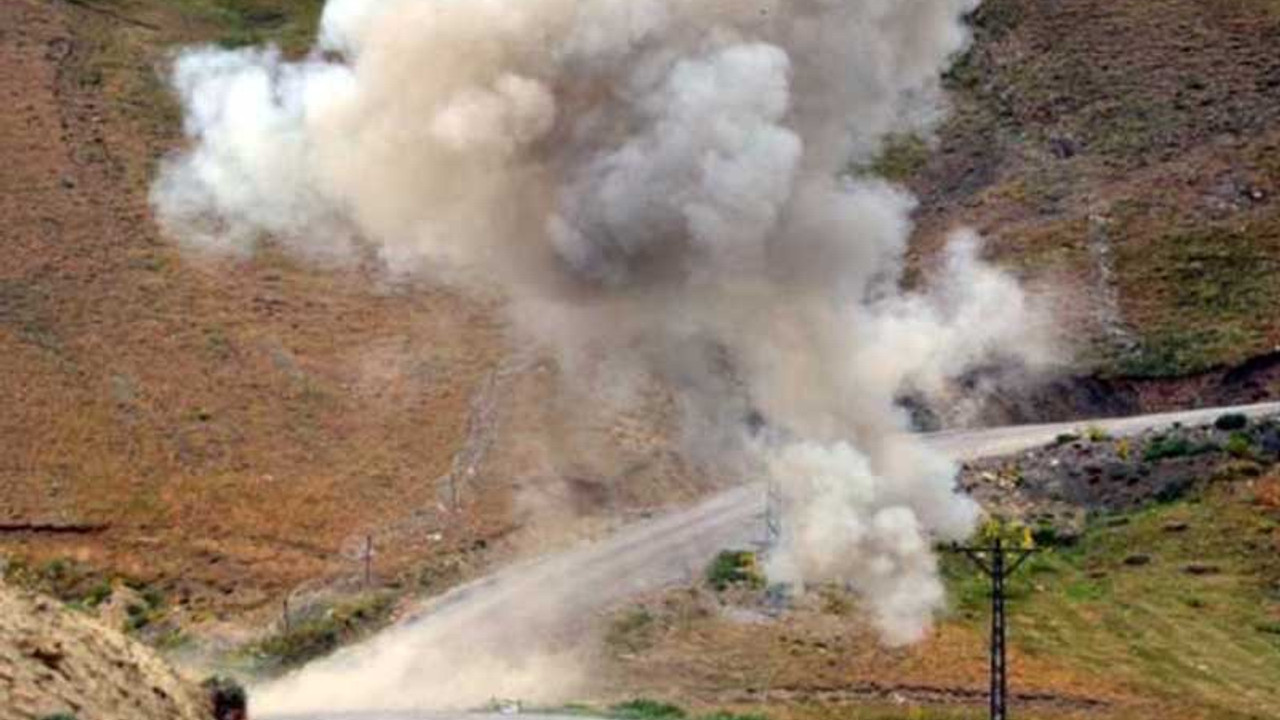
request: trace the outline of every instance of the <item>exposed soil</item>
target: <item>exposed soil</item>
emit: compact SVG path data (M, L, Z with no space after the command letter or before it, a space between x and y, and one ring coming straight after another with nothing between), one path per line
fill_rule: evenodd
M0 699L0 720L35 720L62 712L83 718L127 718L141 720L212 720L207 698L196 685L174 673L152 650L64 607L53 599L26 594L0 584Z
M696 497L712 481L673 454L664 397L624 418L600 412L567 412L554 367L507 356L503 323L486 301L382 277L371 267L315 267L265 247L255 258L213 258L190 254L157 233L146 200L155 160L180 141L178 119L159 75L172 46L207 39L217 30L182 6L140 0L108 5L17 0L0 5L0 183L0 392L0 549L39 575L42 567L69 560L87 577L70 591L120 576L162 592L173 624L217 629L224 620L255 624L277 616L281 600L362 582L364 541L373 535L375 582L438 591L503 557L559 544L600 529L603 517Z

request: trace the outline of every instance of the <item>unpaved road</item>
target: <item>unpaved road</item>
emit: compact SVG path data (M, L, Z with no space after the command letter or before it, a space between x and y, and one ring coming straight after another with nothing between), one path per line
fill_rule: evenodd
M443 714L403 715L415 708L479 707L495 696L554 701L590 675L590 663L574 640L592 619L629 597L666 586L692 581L716 552L726 547L743 546L762 537L763 492L759 486L745 486L719 494L693 507L633 525L604 540L511 567L443 595L414 618L389 629L364 644L307 667L297 675L256 691L254 716L322 720L439 720ZM1280 402L1153 415L1130 418L938 433L928 440L957 461L1010 453L1048 443L1061 433L1094 426L1120 436L1177 423L1189 425L1209 422L1224 412L1240 412L1253 416L1280 413Z

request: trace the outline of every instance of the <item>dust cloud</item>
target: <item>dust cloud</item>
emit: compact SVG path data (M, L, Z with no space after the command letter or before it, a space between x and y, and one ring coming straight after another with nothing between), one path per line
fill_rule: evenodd
M887 643L921 639L943 597L930 544L966 535L977 517L976 505L955 491L953 464L910 436L901 393L934 393L980 362L1041 363L1052 354L1039 308L1010 275L982 261L980 238L960 230L917 288L905 290L902 280L914 198L866 170L892 134L928 134L945 109L940 74L969 41L963 18L976 0L329 0L312 53L292 61L273 48L188 48L176 58L171 81L183 104L189 147L164 162L151 194L158 219L170 235L201 251L248 254L267 239L317 262L372 262L389 274L425 277L467 292L502 294L516 340L554 355L571 384L610 389L609 402L626 405L629 389L653 378L675 392L683 410L687 450L759 471L779 485L786 510L783 535L767 566L774 579L800 585L838 579L859 589ZM408 668L441 648L416 645L408 632L402 642L379 641L381 667ZM449 687L450 678L391 673L406 683L379 694L474 700L474 693L432 694L411 683ZM307 688L306 671L288 682L293 699L323 696L324 672ZM530 688L567 674L557 662L555 673L530 670Z

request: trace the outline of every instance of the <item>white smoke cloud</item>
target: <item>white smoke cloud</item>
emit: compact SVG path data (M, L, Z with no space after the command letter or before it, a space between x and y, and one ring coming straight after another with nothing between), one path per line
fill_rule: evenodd
M901 188L846 171L869 160L890 132L924 131L939 114L939 74L968 41L962 18L975 0L329 0L313 54L293 63L272 49L186 51L173 70L192 146L164 163L151 195L160 223L181 240L211 250L248 254L266 236L303 255L329 259L375 255L391 273L421 273L466 290L501 290L520 336L557 354L569 377L648 374L675 388L687 410L691 449L756 461L785 488L788 529L769 566L774 576L801 584L839 579L859 586L888 642L907 642L923 635L942 595L930 549L933 540L962 537L972 526L976 507L953 490L953 465L905 434L907 418L894 402L903 390L937 391L973 365L997 357L1045 360L1035 307L1008 275L982 262L974 235L959 233L923 291L903 292L900 284L915 200ZM754 410L768 422L767 437L747 440L742 420Z

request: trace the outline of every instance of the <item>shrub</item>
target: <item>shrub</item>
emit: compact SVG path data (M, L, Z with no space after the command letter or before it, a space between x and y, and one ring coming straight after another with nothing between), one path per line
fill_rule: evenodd
M1259 632L1272 635L1280 635L1280 621L1264 621L1255 625L1255 629Z
M900 134L888 136L880 153L872 162L868 169L873 174L891 182L905 182L919 172L926 164L929 158L929 147L918 135Z
M387 618L393 608L393 597L386 593L376 593L359 597L299 622L286 630L253 644L248 648L249 652L279 667L292 667L327 654L337 649L343 642L355 639Z
M84 606L91 608L96 608L109 599L113 593L113 588L110 582L104 580L91 588L84 598Z
M1176 437L1156 436L1146 447L1143 457L1144 461L1150 462L1194 456L1219 451L1219 447L1213 443L1193 444L1183 437Z
M1244 458L1251 457L1253 453L1252 439L1247 434L1238 431L1232 432L1225 446L1226 451L1232 456L1238 458Z
M1055 445L1065 445L1076 441L1079 439L1079 435L1067 432L1069 433L1062 433L1056 436L1054 441Z
M725 550L718 554L707 570L707 582L720 592L734 585L744 585L751 588L759 588L764 586L764 579L759 570L755 553L748 551Z
M670 704L648 699L635 699L611 707L611 714L615 717L624 720L678 720L686 717L686 712L680 707Z
M1096 426L1090 426L1086 431L1086 435L1090 442L1102 442L1111 440L1111 435L1101 428Z
M78 720L77 716L71 713L61 712L43 716L42 716L40 720Z
M1242 413L1228 413L1220 416L1214 421L1214 427L1223 431L1234 431L1244 429L1248 424L1248 417Z

